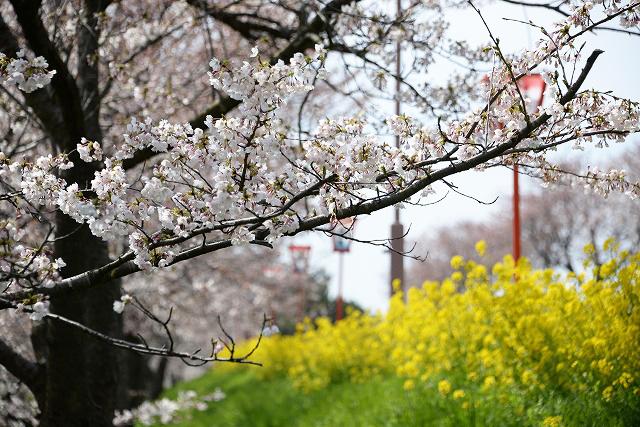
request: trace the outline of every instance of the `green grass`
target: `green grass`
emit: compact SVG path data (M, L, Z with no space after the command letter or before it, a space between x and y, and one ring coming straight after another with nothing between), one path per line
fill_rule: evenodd
M251 371L239 373L211 373L193 381L182 384L167 393L167 397L175 397L180 390L195 390L200 396L208 393L220 386L227 395L223 401L210 403L208 410L202 412L194 411L189 419L175 425L180 426L218 426L222 427L241 426L269 427L284 426L332 426L416 426L429 425L446 426L461 425L453 421L445 409L429 403L416 393L408 393L402 390L402 381L396 378L372 381L365 384L344 383L330 386L326 389L306 394L294 389L286 378L269 381L259 381ZM425 405L429 405L429 410L425 410Z
M614 412L577 396L549 396L545 399L527 403L525 396L513 395L484 399L479 408L463 409L460 402L448 397L441 397L433 387L418 388L409 392L402 390L402 380L394 377L379 379L373 379L365 384L344 383L331 385L324 389L306 394L293 388L287 379L261 380L255 376L255 367L225 372L211 372L190 382L182 383L165 393L166 397L175 398L180 390L192 390L202 396L211 393L217 386L225 392L227 398L218 402L210 402L207 410L194 412L174 426L213 427L335 427L341 426L358 427L467 426L540 426L543 419L551 415L563 415L563 426L614 426L637 425L616 417Z

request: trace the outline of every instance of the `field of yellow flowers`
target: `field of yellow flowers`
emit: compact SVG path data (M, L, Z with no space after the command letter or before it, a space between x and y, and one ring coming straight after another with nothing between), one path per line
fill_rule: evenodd
M550 270L534 270L524 258L517 263L509 256L489 270L483 265L457 257L450 260L455 272L441 283L425 282L421 288L410 288L406 296L397 291L386 315L369 315L354 311L335 325L325 318L300 324L294 336L275 336L263 339L255 358L265 365L256 373L261 379L288 378L296 389L309 393L340 383L366 383L376 378L398 377L405 391L431 391L438 399L444 399L460 412L491 408L506 408L516 416L545 426L582 425L586 411L597 413L610 425L640 425L640 255L618 250L615 242L607 241L604 248L609 260L597 266L592 259L594 247L586 247L585 274L557 274ZM480 255L485 251L484 242L475 245ZM561 402L583 402L569 409Z

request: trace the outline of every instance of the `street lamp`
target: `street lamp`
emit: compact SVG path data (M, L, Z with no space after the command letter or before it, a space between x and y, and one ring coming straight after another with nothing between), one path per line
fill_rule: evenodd
M298 312L298 318L301 322L303 318L305 310L305 302L306 296L305 287L306 277L302 277L303 273L305 276L308 272L310 249L311 251L311 246L305 245L290 245L289 250L292 257L292 268L294 276L300 283L300 294Z
M338 288L336 300L336 321L340 320L344 317L343 300L343 290L344 254L350 252L351 241L348 237L352 235L355 224L355 218L346 218L336 222L334 225L333 244L333 250L339 254Z
M520 91L527 100L526 109L529 114L535 111L543 102L546 83L540 74L532 74L521 77L518 81L518 87ZM512 202L513 214L512 235L513 243L513 256L516 262L521 256L521 233L520 210L519 177L518 165L514 162L513 169L513 198ZM487 84L489 81L489 77L485 75L482 80ZM502 128L504 124L497 125Z
M534 112L543 102L546 83L540 74L532 74L524 76L518 80L518 87L523 94L529 101L526 106L528 113ZM521 235L520 212L519 177L518 165L514 162L513 171L513 255L516 262L518 261L521 255Z

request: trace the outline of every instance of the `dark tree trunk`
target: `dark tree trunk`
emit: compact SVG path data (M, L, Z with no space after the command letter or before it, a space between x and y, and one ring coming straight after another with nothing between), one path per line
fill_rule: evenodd
M85 335L76 329L57 322L49 322L47 334L48 350L46 388L46 404L42 411L42 426L111 426L116 403L116 393L118 381L118 354L113 347ZM120 317L112 310L112 302L120 297L120 283L107 283L86 291L51 300L52 312L83 323L89 327L111 336L120 337L122 328ZM106 243L90 234L87 226L79 227L76 222L58 212L56 222L59 235L68 237L58 240L55 245L55 256L63 258L68 263L62 273L66 276L71 276L99 266L109 261Z
M116 405L119 380L119 352L107 344L60 323L50 322L47 335L48 345L46 403L42 411L42 425L46 427L63 426L111 426ZM76 80L83 113L83 136L101 142L100 115L99 76L97 64L98 38L97 12L103 9L107 2L98 0L85 0L82 12L82 23L78 28L78 67ZM112 304L121 295L120 282L100 284L85 291L51 300L51 311L55 313L80 322L93 329L113 337L122 337L122 317L113 311ZM60 212L56 213L56 235L63 238L56 241L54 249L55 257L61 257L67 264L62 273L67 277L101 266L109 262L108 246L103 240L92 235L87 225L81 225ZM75 166L63 175L68 183L77 182L80 188L89 188L98 165L83 163L75 153L72 157ZM56 141L67 152L73 151L80 138L72 132L68 132L72 137L65 141Z

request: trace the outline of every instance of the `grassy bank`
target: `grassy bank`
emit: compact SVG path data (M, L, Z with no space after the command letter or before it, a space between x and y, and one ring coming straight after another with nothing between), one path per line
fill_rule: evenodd
M496 396L495 400L484 400L481 404L448 395L444 396L435 388L416 388L408 391L403 389L403 380L396 377L380 378L359 384L347 382L330 385L323 389L305 393L294 388L286 377L263 381L255 376L254 367L230 372L210 372L200 378L179 385L166 393L166 397L175 398L180 391L192 390L203 396L209 394L219 386L227 396L219 402L211 402L205 411L192 411L174 426L213 427L288 427L383 426L387 427L442 426L619 426L628 425L609 408L571 396L551 396L544 401L530 402L519 396ZM548 414L561 414L554 417Z

